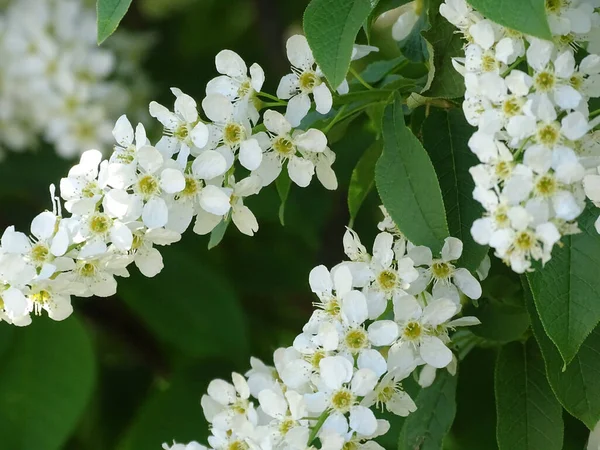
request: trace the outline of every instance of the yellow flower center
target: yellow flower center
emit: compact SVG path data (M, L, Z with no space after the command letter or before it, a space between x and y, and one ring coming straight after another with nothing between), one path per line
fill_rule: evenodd
M549 92L554 88L556 80L555 76L552 72L546 71L542 71L537 74L534 79L534 85L537 91L542 92Z
M51 295L48 291L44 290L40 290L39 292L29 295L29 299L30 298L32 302L37 303L41 305L45 304L51 299Z
M555 145L559 140L560 138L560 131L559 127L557 123L552 123L539 127L537 133L537 141L542 144L551 147Z
M512 172L513 166L512 162L504 161L500 161L495 167L495 172L496 176L502 180L505 180L509 178Z
M549 197L553 195L557 190L558 184L555 178L551 175L545 175L540 177L536 183L535 188L537 194L544 197Z
M444 280L448 279L451 275L454 267L450 264L442 261L435 261L431 267L433 277L439 280Z
M344 413L348 412L353 405L355 400L354 395L348 389L342 388L334 393L331 398L331 402L332 408L339 412Z
M365 330L361 328L356 328L347 332L345 338L345 343L348 348L351 352L357 352L366 347L368 343L368 336Z
M284 157L288 157L293 155L296 150L294 145L290 138L283 136L279 136L273 141L272 146L274 150Z
M531 250L534 246L535 242L535 238L530 232L526 231L521 231L516 237L514 243L515 247L520 250L525 251Z
M252 90L252 87L249 80L247 80L242 83L241 83L239 89L238 87L237 97L242 98L249 94Z
M97 268L96 263L92 262L86 262L82 264L81 264L78 270L79 275L83 277L91 277L95 275L97 271Z
M510 117L520 114L521 110L521 103L518 99L514 97L509 97L503 104L503 111L505 115L505 116Z
M174 136L179 140L184 140L188 138L189 132L188 128L186 124L182 124L178 126L178 128L173 132L173 136Z
M390 270L383 270L378 276L377 280L381 288L386 291L390 291L394 289L397 285L398 281L398 277L396 273Z
M49 254L49 250L46 245L41 243L37 243L32 247L31 252L31 259L36 263L42 263L46 262Z
M421 324L415 321L411 321L406 324L403 331L403 335L405 339L410 340L414 340L419 339L421 335L423 330Z
M153 175L148 174L139 179L137 185L139 192L143 195L148 197L157 194L159 191L159 184L157 179Z
M249 448L248 444L243 441L239 440L237 440L232 442L227 446L227 450L248 450Z
M223 140L224 144L231 147L238 145L244 138L245 134L245 130L240 124L231 122L227 124L223 129Z
M321 83L320 78L312 71L305 71L300 75L299 80L299 86L302 91L310 93L317 86Z
M97 213L92 216L89 221L89 226L91 232L97 235L102 235L106 234L109 230L111 226L111 219L106 215L102 213Z

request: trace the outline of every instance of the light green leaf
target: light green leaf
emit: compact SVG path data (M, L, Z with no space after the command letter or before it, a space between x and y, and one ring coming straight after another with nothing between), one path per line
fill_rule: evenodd
M330 84L335 89L344 81L350 65L352 51L358 32L367 18L372 8L371 0L312 0L306 9L303 21L304 32L317 62Z
M165 266L162 272L154 278L145 278L135 272L130 278L124 278L120 281L119 292L123 299L162 340L195 357L208 357L228 355L245 361L247 348L246 329L242 311L236 295L227 279L215 272L191 252L178 245L160 248Z
M545 6L545 0L467 0L476 10L491 20L501 25L517 31L544 39L552 40L552 36L546 15Z
M440 450L444 439L451 427L456 413L456 397L457 376L452 376L445 369L437 372L435 382L429 387L421 390L415 401L418 409L407 417L399 437L398 450Z
M3 355L0 370L0 424L1 448L9 450L55 450L62 448L77 425L88 403L95 384L95 363L93 349L86 331L74 316L62 322L54 322L48 319L37 318L31 326L14 331L10 347ZM7 326L3 323L0 327Z
M563 445L563 431L562 408L551 389L545 374L544 362L537 344L534 339L530 339L525 343L513 342L501 348L496 365L495 378L495 386L497 410L497 437L500 450L561 450Z
M281 201L278 214L281 225L285 225L285 207L289 193L291 185L291 180L289 176L288 171L285 169L281 171L281 172L275 182L278 193Z
M565 409L572 415L583 422L591 429L600 421L600 369L600 328L594 329L584 342L571 363L565 367L560 354L553 343L545 333L527 281L524 276L522 279L525 292L527 308L530 316L533 333L539 345L545 360L547 377L556 396Z
M129 8L131 4L132 0L97 0L97 42L100 44L116 31L119 24Z
M210 234L208 245L209 250L219 245L224 237L229 225L231 221L231 215L229 217L222 219L220 223L214 228Z
M566 365L572 361L584 340L600 321L600 278L598 270L600 266L600 236L595 229L594 225L597 215L595 208L589 206L580 217L578 222L582 232L565 238L562 246L555 246L551 260L543 267L528 275L537 309L546 333L557 347Z
M381 140L377 140L367 149L358 162L353 171L348 191L348 204L350 215L350 225L351 227L362 204L374 186L375 168L377 161L381 155L383 144Z
M429 11L429 21L431 25L427 31L422 34L431 46L429 50L430 56L430 65L429 82L422 94L427 97L442 98L455 98L463 96L465 90L464 79L452 66L452 57L464 56L464 42L454 26L445 19L439 12L440 0L434 0Z
M444 239L449 236L448 226L441 192L434 168L426 151L404 122L402 99L396 94L395 100L386 107L383 120L383 136L384 146L382 155L377 163L375 176L376 184L381 200L394 221L410 241L417 245L424 245L430 247L434 253L441 249Z
M422 130L424 146L428 153L436 170L442 192L450 234L462 240L464 247L463 252L459 265L474 272L479 266L488 250L488 246L481 246L473 240L470 230L473 222L482 215L482 206L473 197L474 182L469 172L469 168L477 164L479 160L470 150L467 144L470 137L474 130L466 121L461 110L455 109L449 111L435 110L425 119Z

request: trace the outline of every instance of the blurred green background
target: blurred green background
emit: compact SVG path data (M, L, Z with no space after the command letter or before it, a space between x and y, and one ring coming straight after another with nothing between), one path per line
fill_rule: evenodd
M307 282L310 269L319 264L332 266L343 260L342 239L348 220L347 193L352 171L361 155L376 139L365 116L330 132L331 147L338 157L334 167L341 187L335 192L326 191L315 179L307 190L292 186L285 213L285 227L278 222L279 199L274 184L246 202L257 216L261 230L251 239L231 227L219 247L207 251L208 238L187 232L180 243L162 249L166 268L154 279L146 279L133 268L130 279L120 279L117 297L74 300L75 315L60 323L37 317L32 326L20 330L0 322L0 450L35 450L142 450L159 449L163 441L205 441L209 432L199 403L209 381L216 377L229 378L232 371L246 372L251 354L270 364L274 349L290 345L311 313L313 299ZM174 98L168 89L175 85L201 102L206 82L216 75L213 56L226 47L239 53L249 65L257 61L268 75L264 90L274 93L280 77L290 70L285 55L285 39L301 29L301 17L308 0L136 0L121 26L133 31L148 33L155 43L144 66L154 84L154 99L171 108ZM58 158L50 148L41 148L26 154L9 154L0 165L0 228L13 225L25 232L37 212L49 208L48 183L58 183L72 163ZM447 448L458 449L477 443L477 449L495 449L495 415L492 386L494 357L493 350L478 350L466 359L459 379L457 424ZM380 217L376 193L372 191L364 204L354 226L369 249ZM381 443L394 450L401 420L395 419L390 432ZM149 129L154 139L161 134L159 126ZM414 391L415 383L410 379L404 387ZM478 425L473 431L474 407Z

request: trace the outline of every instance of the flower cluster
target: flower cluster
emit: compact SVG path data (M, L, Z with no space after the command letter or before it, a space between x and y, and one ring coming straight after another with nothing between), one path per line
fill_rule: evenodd
M600 96L600 56L577 51L591 32L600 26L600 16L590 1L545 2L554 39L548 41L525 35L495 24L475 11L463 0L448 0L440 6L440 13L460 30L466 40L465 57L454 60L455 68L464 76L466 91L463 107L466 118L477 130L470 139L469 146L481 162L470 170L476 185L472 196L485 207L485 216L475 221L471 229L474 239L481 244L488 244L517 274L530 270L532 260L548 262L553 246L565 235L579 232L576 220L585 207L586 192L593 201L600 200L596 167L600 164L600 147L591 131L597 123L588 109L588 100ZM586 178L588 171L596 174Z
M320 449L337 450L351 448L382 449L373 439L387 432L391 425L385 420L376 418L376 410L386 410L399 416L407 416L418 408L402 387L402 380L416 370L420 371L420 383L425 387L432 383L437 369L447 368L453 374L456 368L456 359L450 349L450 332L458 327L476 325L480 322L475 317L456 317L461 311L460 293L476 299L482 293L479 283L466 269L456 268L452 262L461 256L462 242L455 238L447 238L440 257L433 259L430 248L412 245L400 234L387 215L374 242L373 251L370 255L354 231L348 230L344 237L344 247L349 260L339 264L330 271L324 266L315 267L310 273L309 284L317 299L314 312L290 347L274 351L274 367L270 367L255 358L251 358L251 369L243 376L234 372L231 382L219 379L210 383L201 403L212 433L207 441L212 449L312 449L318 439ZM168 450L199 450L207 448L196 442L162 446Z
M52 144L60 156L71 158L80 155L84 149L110 145L112 124L123 110L134 111L135 104L143 105L148 93L148 82L140 68L140 61L148 51L148 36L137 36L120 31L99 49L96 42L96 12L79 0L16 0L10 2L0 17L0 148L16 151L23 151L34 146L39 137Z
M110 157L103 161L101 151L88 149L60 183L60 196L70 217L62 217L62 205L51 186L53 210L41 213L32 222L29 236L10 227L5 230L0 243L0 319L16 325L27 325L31 322L30 314L46 310L51 318L61 321L72 312L70 296L110 296L116 292L116 276L129 276L127 267L133 262L145 276L155 276L163 267L162 254L154 247L175 243L192 223L194 232L203 235L232 221L242 233L251 236L258 230L257 219L243 201L274 181L285 167L292 182L301 187L308 186L315 174L327 189L337 189L337 178L331 167L336 155L328 148L326 135L317 128L300 129L295 126L311 108L309 94L314 97L317 111L326 113L332 105L332 95L314 64L314 59L304 36L293 36L287 43L288 56L293 66L293 74L283 77L278 90L281 97L291 97L289 103L261 91L265 73L256 63L248 67L239 55L230 50L223 50L216 57L216 69L221 74L209 82L199 110L195 100L178 89L172 88L175 99L173 110L151 101L149 111L163 126L163 136L153 145L148 139L143 124L133 126L124 114L118 119L112 131L116 144ZM271 109L261 111L266 104L259 99L265 97L277 100L268 106L286 106L286 115ZM363 55L372 49L357 47L355 54Z

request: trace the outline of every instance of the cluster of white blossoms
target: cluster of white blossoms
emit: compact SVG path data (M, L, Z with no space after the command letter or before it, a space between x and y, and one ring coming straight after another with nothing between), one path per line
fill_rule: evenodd
M69 158L79 156L84 149L108 146L112 141L111 131L114 121L124 109L133 112L136 102L141 106L147 101L148 83L140 67L141 60L147 52L149 40L147 36L137 36L120 31L100 48L96 42L96 11L81 0L12 0L0 15L0 128L0 150L22 151L34 148L40 137L55 147L59 155Z
M211 382L201 402L211 433L208 442L211 449L279 449L302 450L310 449L339 450L353 448L377 450L383 448L373 440L389 431L390 423L377 417L377 411L388 411L404 418L418 408L402 387L402 381L418 369L419 383L425 388L434 381L435 370L445 368L454 374L457 360L450 348L450 334L455 328L480 324L475 317L460 317L462 293L474 299L481 295L480 283L466 269L456 268L453 262L461 256L462 242L455 238L447 238L440 256L434 259L430 248L412 245L403 238L387 214L373 245L373 253L369 254L354 231L348 230L344 237L344 248L349 260L339 264L330 271L324 266L315 267L310 273L309 284L316 297L315 310L291 346L274 351L274 368L252 357L250 370L243 376L234 372L231 382L219 379ZM188 444L162 445L166 450L206 450L206 446L193 442Z
M219 225L226 227L231 220L243 234L251 236L258 230L257 219L243 201L274 181L285 167L292 182L301 187L307 187L315 174L327 189L337 189L337 178L331 167L336 155L328 148L326 135L316 127L303 130L296 127L311 107L310 95L314 96L317 112L326 113L332 106L332 94L321 76L305 38L293 35L287 42L287 51L294 73L283 78L278 91L281 97L290 98L289 103L261 91L265 76L262 68L255 63L248 69L243 59L231 50L223 50L216 57L216 69L221 74L209 82L199 111L195 100L178 89L172 88L175 99L173 110L151 101L149 111L163 126L163 135L154 146L148 139L141 123L134 128L126 116L120 116L112 131L117 144L109 158L103 161L101 151L88 149L60 183L60 196L70 217L62 217L61 201L51 187L53 210L41 213L31 223L30 236L7 227L0 241L0 319L20 326L31 323L31 315L45 310L52 319L61 320L72 314L71 296L110 296L116 293L116 276L129 276L127 266L133 262L145 276L155 276L163 267L162 254L154 247L175 243L194 220L193 231L201 235L209 234ZM260 112L266 106L286 106L286 115L271 109ZM356 46L355 55L361 56L374 49ZM260 97L277 100L263 104Z
M554 41L548 41L525 35L503 27L485 18L470 7L465 0L448 0L440 6L440 13L460 30L466 40L465 57L454 59L454 66L464 77L466 88L463 110L469 123L478 128L469 141L469 146L481 162L470 170L476 185L473 196L485 209L485 215L473 223L472 234L477 243L488 245L518 274L531 270L531 260L547 262L555 245L563 235L579 232L576 220L585 208L586 196L598 203L600 199L600 180L597 169L600 163L600 147L597 134L593 131L598 122L594 117L599 111L589 112L588 100L600 96L600 56L583 51L584 44L600 25L597 0L564 1L550 0L545 2Z

